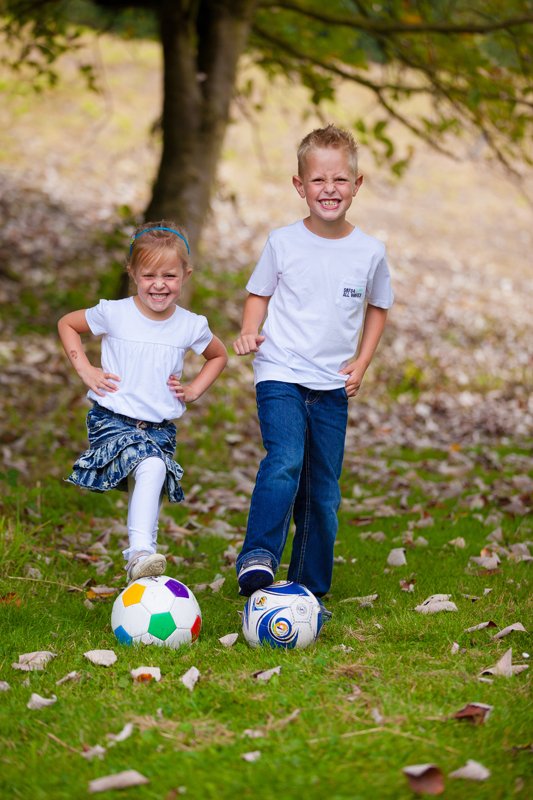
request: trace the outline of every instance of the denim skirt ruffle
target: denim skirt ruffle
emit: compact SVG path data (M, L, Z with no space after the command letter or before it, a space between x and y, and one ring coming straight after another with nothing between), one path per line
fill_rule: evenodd
M176 446L176 426L171 422L154 423L141 421L114 413L96 403L87 415L87 429L90 447L75 462L72 473L66 480L72 484L98 492L104 492L111 489L128 490L127 476L144 459L155 456L163 460L166 467L166 475L164 491L171 502L179 503L185 498L179 482L183 475L183 469L173 458Z

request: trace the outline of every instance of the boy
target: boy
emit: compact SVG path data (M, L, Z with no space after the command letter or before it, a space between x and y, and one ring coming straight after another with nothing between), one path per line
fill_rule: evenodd
M348 411L348 398L356 396L381 336L393 298L384 245L348 223L345 216L364 179L357 171L357 147L351 134L332 125L308 133L298 148L298 173L291 181L310 211L305 219L272 232L246 288L250 294L245 302L241 332L233 347L239 356L255 353L254 368L259 421L266 455L261 462L252 496L245 540L236 564L240 594L246 596L271 584L280 562L292 516L296 525L288 576L322 598L330 589L340 493L339 487Z

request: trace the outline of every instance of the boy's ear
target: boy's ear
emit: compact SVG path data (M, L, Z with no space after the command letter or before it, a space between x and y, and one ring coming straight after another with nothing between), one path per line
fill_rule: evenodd
M305 191L303 183L299 175L294 175L292 179L293 186L295 187L299 195L303 198L305 198Z
M364 178L362 174L357 177L357 178L354 185L353 195L354 197L357 193L363 182Z

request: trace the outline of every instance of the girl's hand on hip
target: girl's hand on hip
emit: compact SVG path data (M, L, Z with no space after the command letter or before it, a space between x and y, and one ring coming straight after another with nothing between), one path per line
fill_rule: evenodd
M109 372L105 372L100 368L90 366L79 372L80 377L87 387L99 396L103 397L108 392L112 393L117 391L119 387L115 385L115 381L120 382L120 377Z
M173 395L178 399L185 403L194 402L199 396L190 386L182 384L177 376L171 375L168 380L167 383Z

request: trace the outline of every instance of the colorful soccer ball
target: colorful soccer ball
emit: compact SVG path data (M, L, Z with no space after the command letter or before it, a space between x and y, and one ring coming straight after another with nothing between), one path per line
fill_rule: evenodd
M258 590L249 597L244 608L242 629L244 637L252 648L265 644L273 647L290 649L307 647L315 641L320 631L323 622L320 604L315 596L304 586L294 582L279 581L263 589Z
M197 600L191 590L178 580L165 576L140 578L128 585L115 600L112 611L111 620L112 629L119 642L126 644L153 644L175 648L190 643L199 637L202 622L201 613Z

